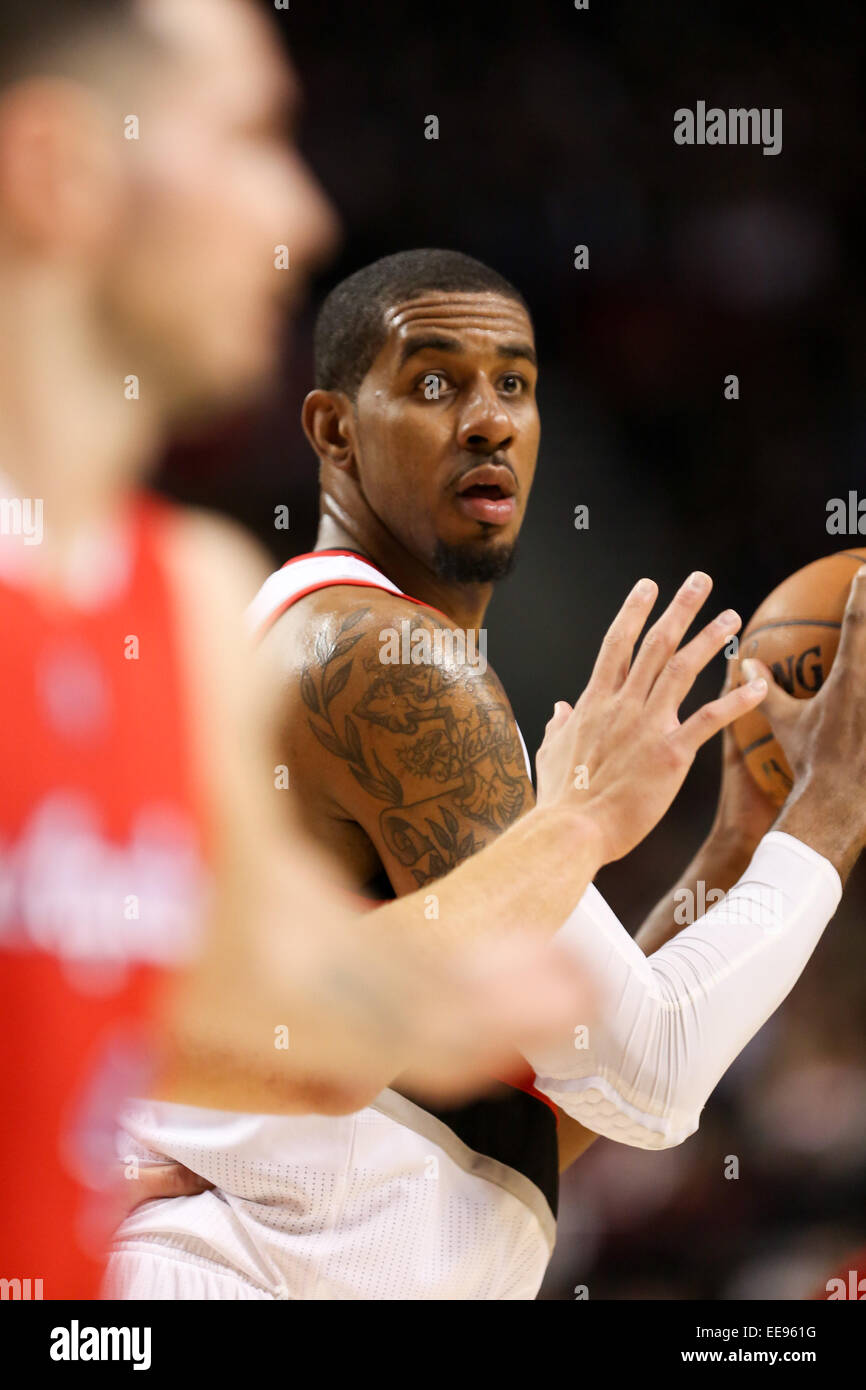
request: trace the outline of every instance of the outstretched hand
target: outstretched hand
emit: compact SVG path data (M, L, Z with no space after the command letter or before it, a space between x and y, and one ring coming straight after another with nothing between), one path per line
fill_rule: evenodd
M658 621L649 629L635 656L635 644L657 597L657 585L644 579L632 590L605 636L588 685L573 709L565 702L558 702L537 756L539 806L572 803L588 813L599 833L603 863L619 859L637 845L664 815L679 790L700 746L762 701L768 690L763 675L710 701L680 724L678 711L700 672L742 625L738 613L727 609L682 647L682 639L713 588L710 577L698 571L685 582Z

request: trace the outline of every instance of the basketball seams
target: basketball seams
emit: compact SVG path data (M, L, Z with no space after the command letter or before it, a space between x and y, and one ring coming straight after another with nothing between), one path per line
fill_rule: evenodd
M806 619L785 619L763 624L758 627L746 629L741 639L741 643L748 637L752 637L760 633L781 627L792 627L799 626L832 628L838 631L841 627L841 623L828 620Z

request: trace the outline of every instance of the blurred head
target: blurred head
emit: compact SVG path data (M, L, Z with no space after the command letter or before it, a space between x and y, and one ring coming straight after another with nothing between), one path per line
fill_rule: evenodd
M416 249L383 258L340 283L326 299L317 322L315 340L316 387L304 404L304 427L322 463L323 493L338 492L341 507L361 517L367 507L408 551L443 577L463 582L490 582L510 569L536 465L540 427L535 391L537 371L533 329L528 309L517 289L490 268L460 252Z
M95 357L141 379L142 394L173 411L233 401L259 386L274 366L285 306L297 296L314 264L334 249L336 218L294 143L292 128L299 92L268 21L248 0L50 0L5 0L0 25L0 270L24 271L50 287L58 311L80 314ZM287 247L290 270L275 268L280 246Z

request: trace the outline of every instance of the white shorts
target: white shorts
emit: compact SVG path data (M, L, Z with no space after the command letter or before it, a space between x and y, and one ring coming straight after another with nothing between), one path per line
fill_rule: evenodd
M273 1300L290 1297L287 1290L258 1288L251 1282L188 1250L184 1250L179 1243L176 1254L162 1245L151 1250L144 1244L114 1251L110 1257L101 1297L110 1300L178 1301L183 1300Z
M219 1112L152 1101L132 1101L117 1153L124 1162L175 1159L215 1185L199 1195L149 1200L132 1211L116 1233L110 1269L112 1298L236 1297L302 1300L534 1300L553 1246L556 1223L544 1192L522 1172L467 1146L444 1122L388 1089L368 1108L349 1116L264 1116Z

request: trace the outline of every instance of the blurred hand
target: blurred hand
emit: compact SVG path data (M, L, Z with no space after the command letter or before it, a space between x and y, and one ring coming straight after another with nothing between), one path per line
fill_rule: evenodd
M134 1209L145 1202L161 1198L197 1195L215 1186L179 1163L166 1163L140 1165L137 1177L124 1179L120 1193L118 1222L126 1217Z
M294 860L271 860L267 880L256 883L268 905L244 952L221 950L217 931L207 936L209 951L177 986L153 1094L162 1099L214 1108L274 1113L344 1114L366 1107L397 1074L408 1074L415 1088L444 1101L457 1101L479 1091L512 1062L515 1042L541 1046L592 1013L593 997L588 980L573 956L528 932L435 949L422 932L407 932L405 917L381 920L397 903L370 913L339 912ZM285 1026L288 1049L275 1051L274 1033ZM413 906L423 922L423 897Z
M740 617L728 609L681 648L682 638L711 591L712 580L699 572L686 581L660 619L649 630L633 660L634 646L657 596L657 586L647 579L634 587L606 635L588 685L573 709L565 702L558 703L537 757L539 806L571 801L589 815L600 832L603 863L619 859L640 842L664 815L681 786L701 744L761 702L768 690L765 676L729 692L701 707L681 725L677 713L700 672L742 625Z

